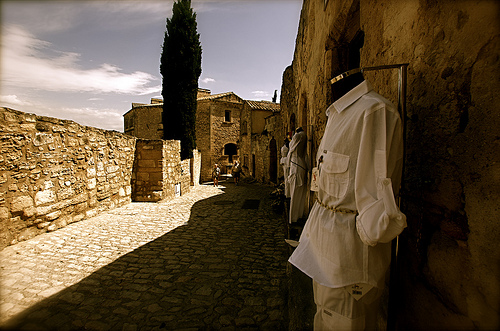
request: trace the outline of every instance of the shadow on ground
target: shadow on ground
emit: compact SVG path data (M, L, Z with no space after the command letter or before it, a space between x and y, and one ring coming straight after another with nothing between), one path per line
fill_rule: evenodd
M231 183L227 183L223 194L194 203L188 223L125 255L76 284L40 302L8 321L3 330L207 330L288 330L288 292L287 269L288 248L284 241L285 233L283 216L273 213L270 207L269 195L271 187L246 184L236 187Z

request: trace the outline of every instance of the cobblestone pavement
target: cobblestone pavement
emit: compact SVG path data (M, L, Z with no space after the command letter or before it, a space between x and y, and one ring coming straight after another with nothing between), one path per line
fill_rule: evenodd
M274 213L269 206L271 187L254 184L241 184L237 186L228 182L217 187L203 185L180 197L168 202L152 203L133 203L86 220L71 224L54 232L44 234L0 251L0 328L15 330L287 330L287 289L286 270L287 250L282 216Z

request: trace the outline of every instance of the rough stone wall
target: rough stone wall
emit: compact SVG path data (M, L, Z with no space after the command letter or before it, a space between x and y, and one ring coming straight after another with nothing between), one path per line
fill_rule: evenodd
M180 141L174 140L151 140L137 139L134 166L134 170L132 178L132 200L140 202L158 201L175 197L175 185L180 184L181 180Z
M162 117L163 107L161 103L156 105L150 105L136 106L124 115L124 132L137 138L144 139L163 139L163 128Z
M194 186L198 186L200 185L201 169L202 158L199 150L193 150L193 157L190 164L190 173L192 174L192 178L191 185Z
M162 161L163 175L163 199L170 199L176 197L176 185L181 185L182 171L181 158L180 156L181 144L179 140L169 140L167 141L163 140L163 157Z
M211 170L212 164L210 139L211 131L210 116L210 112L211 100L206 100L200 101L200 99L197 103L196 133L196 141L197 147L201 154L201 171L200 176L202 181L211 180Z
M245 175L250 176L255 176L252 167L252 151L251 147L252 143L252 129L251 112L251 108L245 103L241 115L241 124L240 139L239 148L240 160L242 164L242 168Z
M6 108L0 108L0 248L30 238L47 231L53 231L66 225L94 215L101 211L131 202L131 189L130 184L135 146L135 138L116 132L82 126L72 121L62 120L25 113Z
M186 159L181 161L181 175L180 179L181 189L181 195L187 194L190 190L191 186L191 172L190 174L191 163L192 159Z
M265 128L271 140L273 137L276 141L276 147L277 149L276 154L277 158L276 162L277 172L277 178L279 183L279 178L284 177L284 172L282 166L280 165L281 153L281 148L284 143L284 139L286 136L286 132L282 124L283 120L282 119L281 112L272 115L266 118L266 124ZM267 144L270 146L270 143Z
M415 1L406 3L388 2L384 6L374 1L361 7L362 28L367 32L361 60L367 65L408 62L408 108L407 163L405 172L404 205L409 215L409 227L404 238L407 282L408 295L406 316L408 325L439 328L445 325L454 328L500 329L500 249L497 241L500 236L500 154L499 141L500 115L497 102L500 85L500 3L493 1L447 1L443 2ZM383 94L390 94L388 85L394 74L384 73L370 78ZM433 318L422 318L427 314Z
M242 108L242 104L240 103L220 101L214 101L214 102L211 108L211 149L212 163L218 163L223 173L225 172L225 167L227 164L224 157L224 146L229 143L232 143L236 145L240 135L240 116ZM225 122L225 111L227 110L231 111L231 122Z
M326 118L324 110L333 101L329 81L339 64L334 61L337 45L352 42L355 32L362 30L365 36L360 58L362 67L389 64L408 63L408 84L407 153L402 201L402 207L408 217L408 227L400 238L400 299L396 316L400 329L500 329L500 300L500 250L497 241L500 234L499 214L500 198L499 140L498 133L500 118L495 101L499 93L500 3L493 1L327 1L304 0L292 70L293 78L285 71L283 89L292 93L283 95L282 110L284 119L289 120L293 112L297 118L297 123L303 123L305 116L308 124L313 126L311 151L315 154L324 131ZM397 70L364 73L378 92L396 102L397 88Z

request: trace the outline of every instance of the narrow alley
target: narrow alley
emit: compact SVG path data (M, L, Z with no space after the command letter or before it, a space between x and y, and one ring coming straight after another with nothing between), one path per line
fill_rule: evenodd
M288 321L287 300L287 269L288 248L285 240L284 217L271 211L270 194L272 187L245 183L238 186L226 181L217 188L210 185L204 185L194 188L187 194L167 202L153 203L133 203L17 244L0 251L1 270L0 291L0 328L9 330L286 330Z

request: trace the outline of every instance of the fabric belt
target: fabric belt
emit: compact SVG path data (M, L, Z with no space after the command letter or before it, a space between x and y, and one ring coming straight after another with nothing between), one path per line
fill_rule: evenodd
M331 207L323 203L319 200L318 196L316 196L316 200L320 206L331 211L339 213L348 214L353 214L357 215L358 213L358 211L356 210L352 210L348 209Z
M290 162L292 163L303 169L307 171L307 169L295 162L291 161Z

